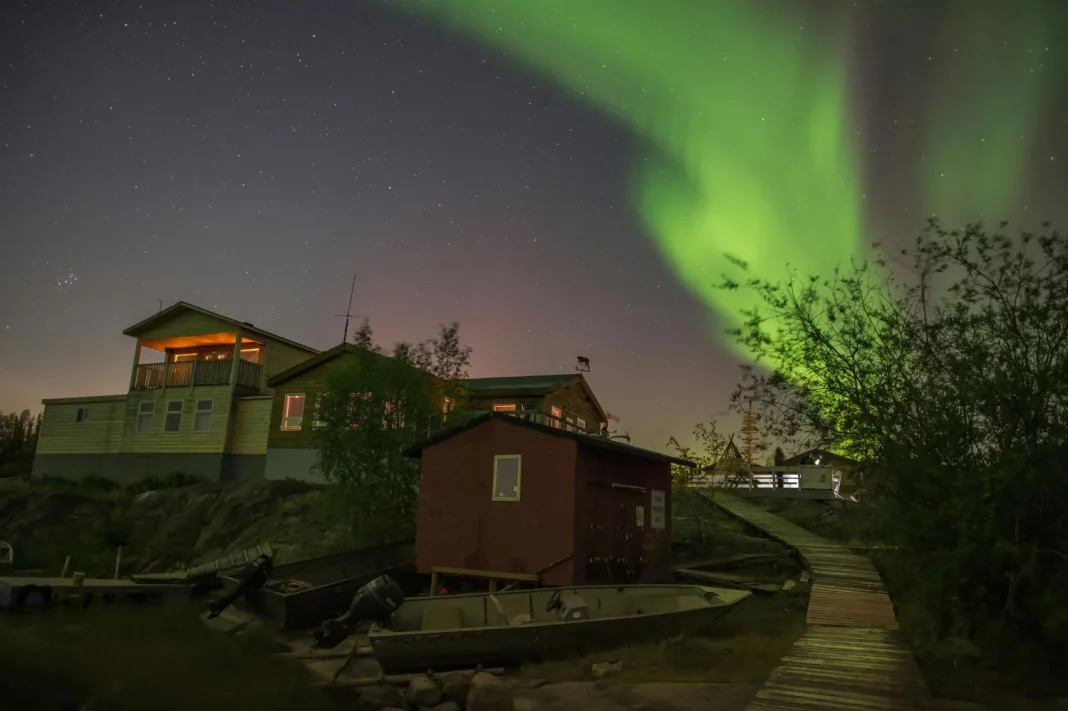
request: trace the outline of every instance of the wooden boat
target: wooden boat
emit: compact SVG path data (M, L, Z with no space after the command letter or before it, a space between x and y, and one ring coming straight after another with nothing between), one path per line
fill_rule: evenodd
M592 586L495 593L453 595L407 599L391 617L387 625L374 624L367 633L374 655L385 672L453 668L507 664L568 656L599 648L614 648L641 641L662 640L685 633L696 632L713 623L751 595L751 591L692 585L636 585L628 586Z

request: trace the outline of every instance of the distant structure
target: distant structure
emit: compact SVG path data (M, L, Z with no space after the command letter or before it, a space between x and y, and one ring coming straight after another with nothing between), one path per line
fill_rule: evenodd
M753 466L755 459L758 430L755 416L753 415L750 402L746 410L743 414L743 423L741 429L745 463L749 466Z
M582 356L577 356L575 370L579 372L590 372L590 362L589 358Z

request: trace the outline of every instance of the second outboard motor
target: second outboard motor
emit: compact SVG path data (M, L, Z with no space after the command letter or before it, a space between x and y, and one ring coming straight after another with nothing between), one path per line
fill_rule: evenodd
M316 641L313 647L330 649L335 647L352 634L356 626L362 622L386 622L397 608L404 602L405 597L399 585L389 575L383 575L371 581L358 589L348 610L340 616L326 621L313 635Z

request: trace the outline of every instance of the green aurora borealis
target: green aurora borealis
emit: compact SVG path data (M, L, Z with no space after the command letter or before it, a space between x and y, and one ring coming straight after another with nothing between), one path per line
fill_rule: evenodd
M684 285L714 312L716 332L739 323L742 310L754 306L752 293L714 288L725 277L745 279L727 255L746 261L753 273L772 280L785 277L787 265L803 275L828 273L833 266L868 255L863 173L851 96L855 80L847 26L831 30L803 15L803 4L762 2L655 0L416 0L415 11L496 48L629 126L641 140L633 171L633 202L667 263ZM914 187L925 212L975 218L980 208L996 215L1017 200L1027 155L1022 146L1038 118L1049 72L1039 71L1041 43L1021 52L1024 42L1047 34L1041 12L1024 12L1007 22L969 4L942 15L957 44L932 48L942 60L928 85L931 117L920 132L924 156L915 170ZM983 46L993 22L1007 42L998 52ZM976 73L991 77L989 82L961 80ZM900 225L912 233L922 225Z

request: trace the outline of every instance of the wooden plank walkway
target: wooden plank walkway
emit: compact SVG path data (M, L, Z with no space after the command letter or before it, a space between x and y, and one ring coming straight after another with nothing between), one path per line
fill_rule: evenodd
M809 628L789 651L747 708L751 711L802 711L816 709L846 709L865 711L934 708L933 701L911 651L900 637L894 609L879 574L869 559L730 494L717 493L712 501L727 512L797 551L814 578L806 619Z

